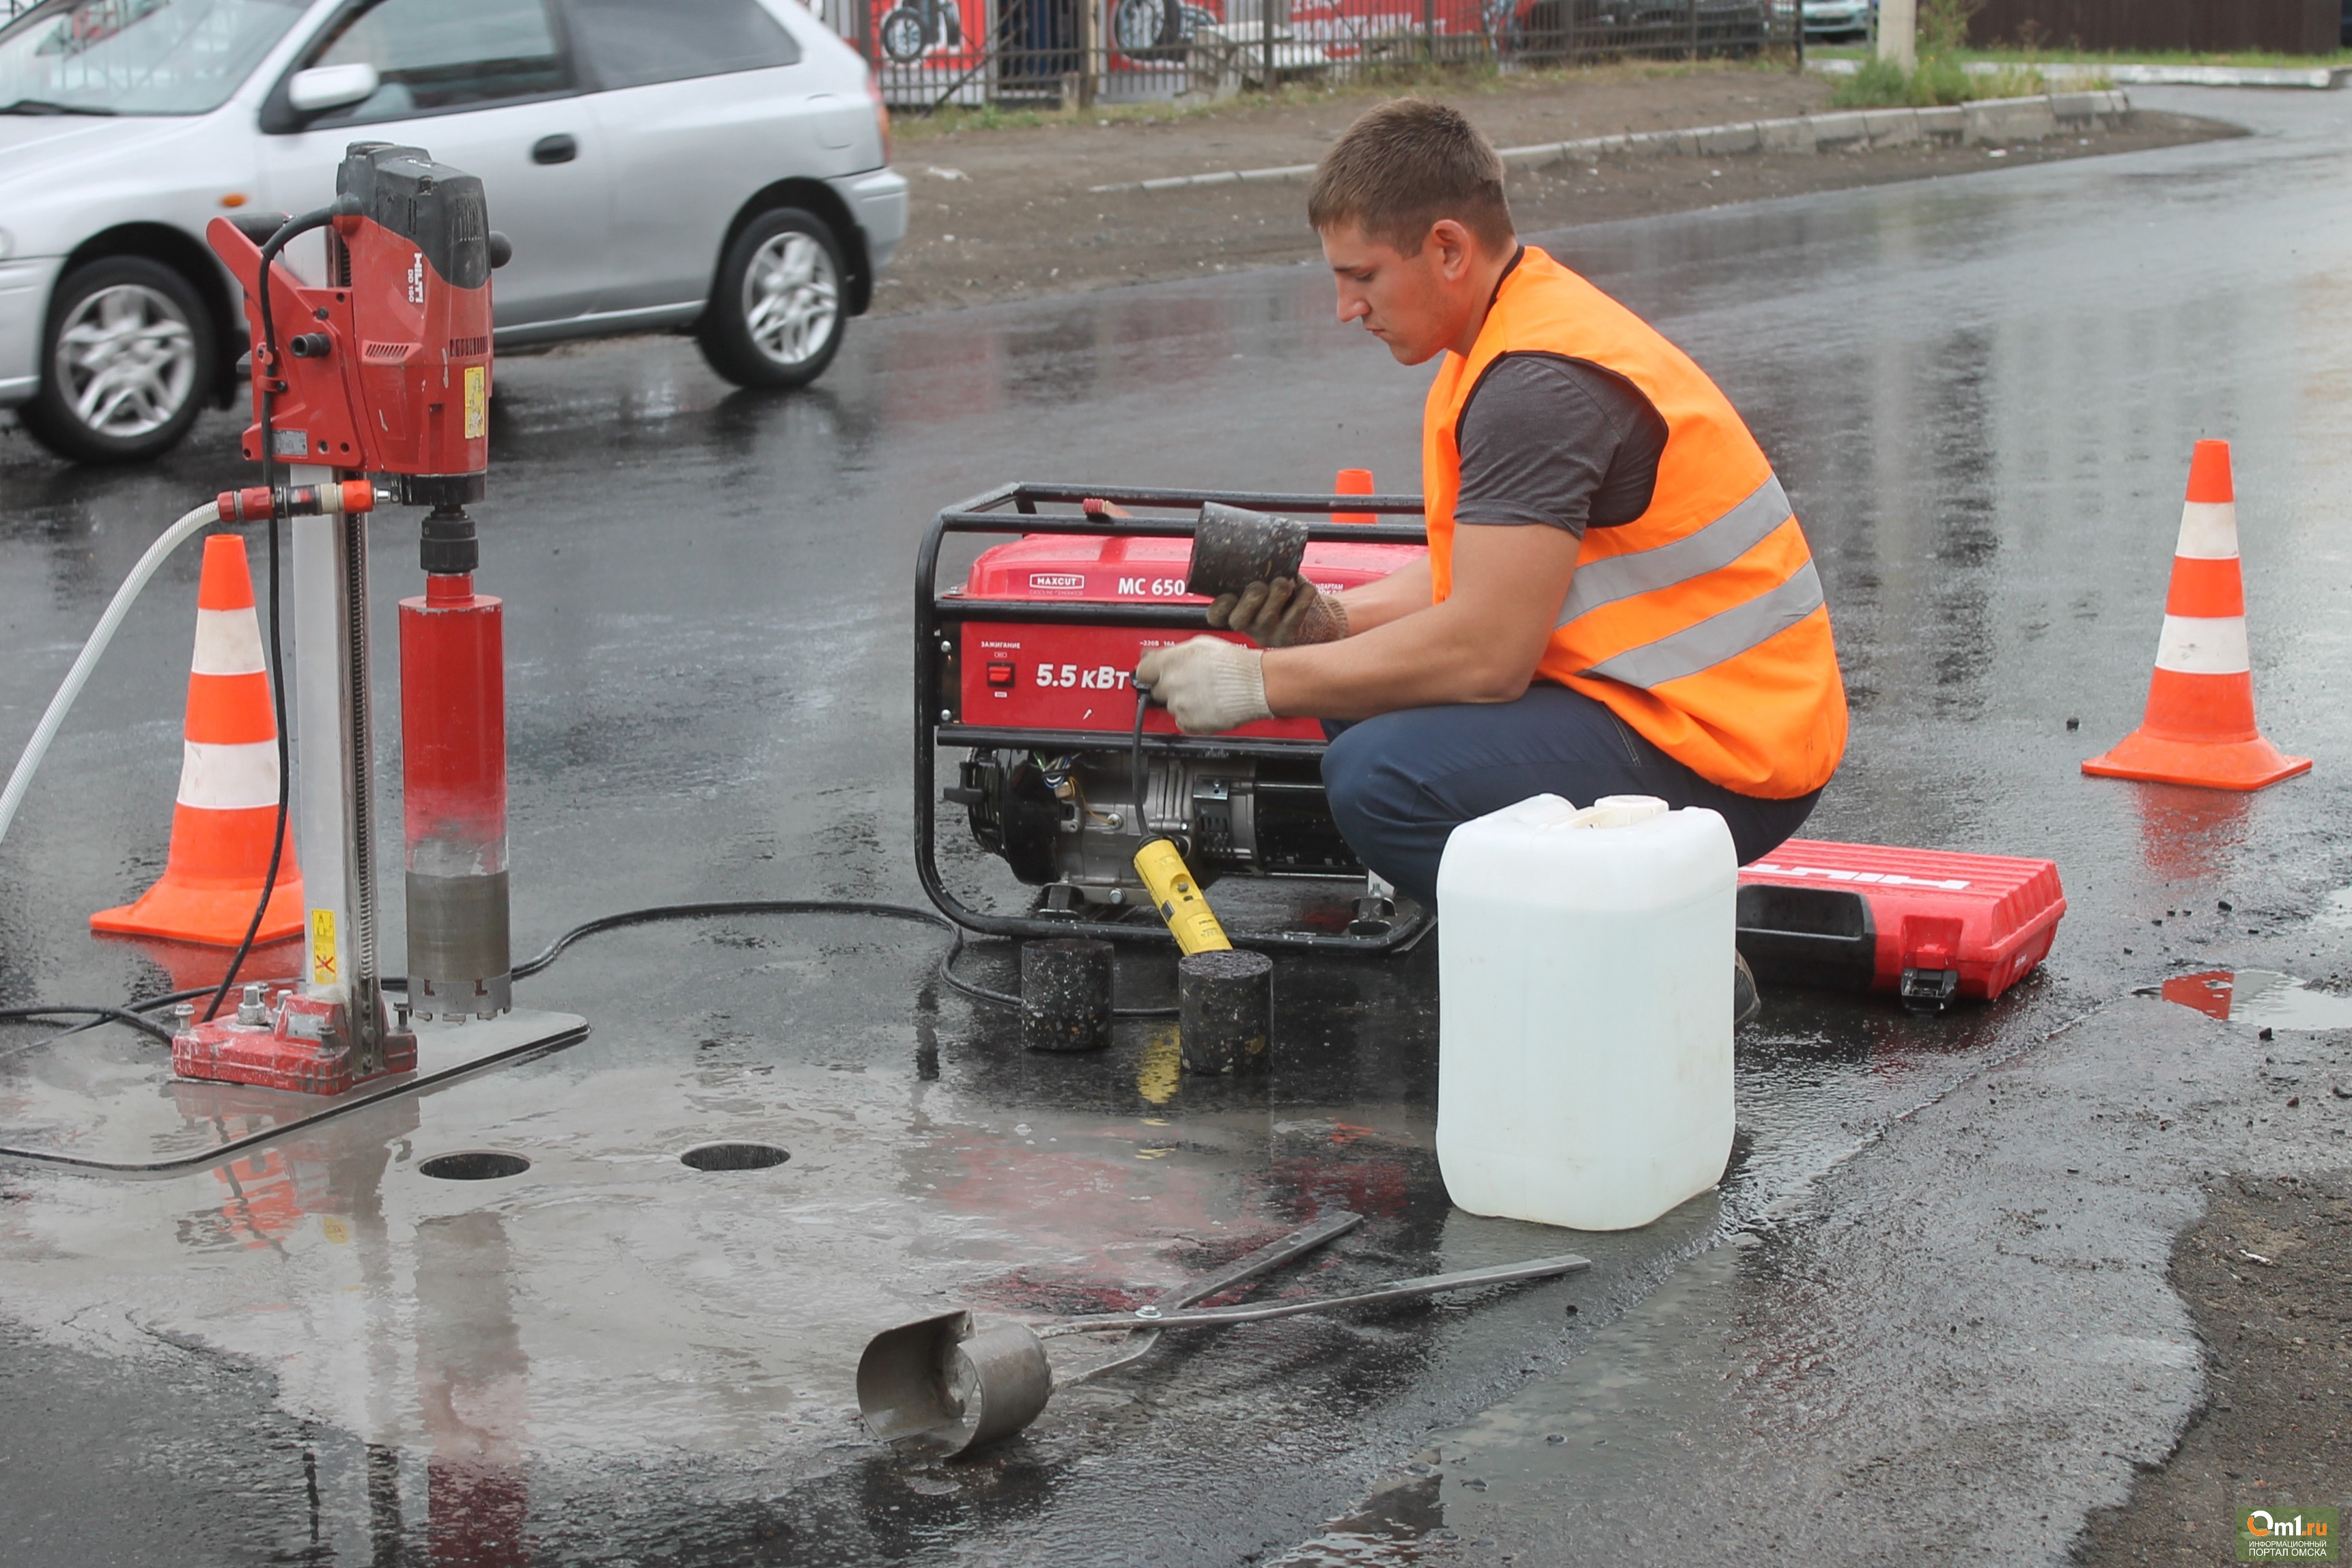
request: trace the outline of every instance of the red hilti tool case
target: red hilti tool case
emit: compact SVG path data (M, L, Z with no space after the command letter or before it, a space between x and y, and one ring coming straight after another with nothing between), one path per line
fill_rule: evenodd
M1761 982L1895 993L1914 1011L1941 1011L1956 997L1990 1001L2031 972L2050 951L2065 903L2056 866L2049 860L1793 839L1741 870L1738 902L1738 946Z

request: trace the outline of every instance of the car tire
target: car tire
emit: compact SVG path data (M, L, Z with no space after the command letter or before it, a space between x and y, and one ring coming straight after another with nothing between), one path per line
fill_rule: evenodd
M1133 59L1153 59L1181 44L1182 37L1182 9L1179 0L1118 0L1111 12L1111 29L1115 48Z
M895 62L905 64L919 61L929 47L928 28L921 12L914 7L903 5L893 8L883 18L878 32L886 55Z
M805 209L773 208L752 218L722 256L698 335L704 357L719 374L741 387L795 388L814 380L828 366L839 345L847 321L841 247L828 224Z
M28 432L57 454L78 462L101 464L145 461L163 454L183 440L215 387L218 336L212 310L183 273L145 257L115 255L77 268L63 279L54 294L42 342L40 386L17 414Z

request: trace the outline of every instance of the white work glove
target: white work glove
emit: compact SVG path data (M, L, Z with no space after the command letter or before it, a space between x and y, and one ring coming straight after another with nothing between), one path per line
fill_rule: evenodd
M1346 610L1338 599L1325 596L1307 579L1284 577L1250 584L1243 592L1217 596L1205 614L1210 626L1239 631L1268 648L1339 640L1349 635Z
M1151 700L1169 709L1180 730L1192 734L1216 733L1274 716L1265 700L1261 651L1204 635L1175 647L1152 649L1141 658L1134 676L1138 683L1150 688Z

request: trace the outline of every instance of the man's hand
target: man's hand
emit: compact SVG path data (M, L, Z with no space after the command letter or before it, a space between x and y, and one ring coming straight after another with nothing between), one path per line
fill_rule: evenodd
M1210 626L1242 632L1267 648L1337 641L1349 636L1348 613L1338 600L1322 595L1310 581L1285 577L1251 584L1241 594L1219 595L1206 612Z
M1204 635L1175 647L1152 649L1143 656L1134 675L1138 684L1149 687L1153 700L1168 708L1181 731L1196 734L1221 732L1252 721L1274 717L1265 701L1260 651Z

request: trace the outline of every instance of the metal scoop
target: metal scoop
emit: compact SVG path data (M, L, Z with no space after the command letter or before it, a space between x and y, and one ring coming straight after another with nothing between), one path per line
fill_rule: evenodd
M1040 1341L1069 1331L1049 1323L1041 1334L1016 1323L977 1333L970 1310L960 1309L885 1331L872 1339L862 1357L857 1376L858 1402L870 1430L884 1442L926 1436L954 1455L1021 1430L1043 1410L1054 1388L1070 1386L1136 1360L1158 1341L1158 1323L1147 1321L1121 1324L1136 1331L1132 1342L1110 1356L1055 1382ZM1306 1254L1361 1225L1362 1215L1342 1212L1316 1222L1247 1255L1218 1272L1166 1293L1138 1312L1160 1314L1209 1299Z
M1260 1321L1339 1308L1405 1300L1444 1291L1559 1276L1590 1267L1585 1258L1569 1255L1395 1281L1347 1296L1191 1310L1182 1309L1305 1253L1360 1224L1360 1215L1340 1215L1283 1238L1215 1275L1130 1311L1065 1319L1035 1329L1009 1323L978 1333L969 1310L958 1310L886 1331L871 1341L860 1363L857 1382L860 1406L870 1430L884 1442L922 1436L959 1455L1023 1429L1043 1411L1055 1387L1068 1387L1132 1361L1151 1347L1160 1330ZM1072 1334L1139 1331L1137 1342L1055 1383L1043 1341Z

